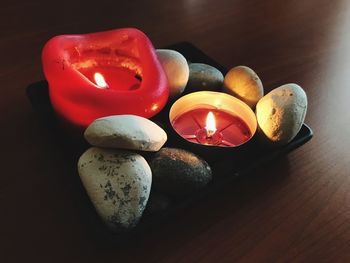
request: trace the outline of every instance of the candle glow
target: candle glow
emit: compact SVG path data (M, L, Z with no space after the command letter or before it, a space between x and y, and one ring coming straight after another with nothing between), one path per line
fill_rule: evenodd
M125 114L131 114L150 118L160 112L167 102L169 94L168 82L164 71L157 57L152 43L144 33L134 28L124 28L109 31L77 35L62 35L53 37L44 46L42 54L43 70L49 85L49 94L51 103L55 112L67 129L80 133L94 120L105 116Z
M188 94L177 100L172 106L169 112L169 118L172 126L176 132L183 138L190 142L209 146L230 147L236 147L245 143L251 139L256 131L257 127L257 123L255 114L248 105L232 96L223 93L207 91L201 91Z
M207 137L212 137L215 133L217 129L216 128L216 121L213 113L210 111L207 116L206 120L206 124L205 128L207 135Z
M96 84L99 88L106 89L108 88L108 85L105 80L102 74L98 72L97 71L94 75L94 79Z

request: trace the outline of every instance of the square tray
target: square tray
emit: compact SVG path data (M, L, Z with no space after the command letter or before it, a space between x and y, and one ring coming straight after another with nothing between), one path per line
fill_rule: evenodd
M206 188L188 197L179 199L174 199L165 211L151 214L146 210L138 225L131 231L116 235L112 238L123 236L131 237L136 233L155 227L162 221L187 208L200 199L219 189L235 180L238 176L242 176L247 174L251 171L264 164L299 147L311 139L313 135L311 128L304 124L294 139L288 144L282 147L273 149L265 148L256 142L252 145L253 149L249 150L240 156L235 156L236 162L232 162L233 157L226 153L222 155L216 155L213 158L209 157L204 158L210 165L213 171L213 179ZM64 133L59 128L56 117L50 102L48 91L48 85L46 81L41 81L31 84L27 88L27 95L34 109L38 114L43 123L60 143L67 154L68 160L77 162L79 156L89 147L84 141L75 140ZM225 75L227 70L189 42L181 42L165 48L173 49L178 51L185 56L188 61L208 64L217 68ZM169 105L159 114L153 120L168 127L168 117ZM103 235L111 235L111 232L106 229L102 223L94 229ZM170 137L166 145L170 147L179 147L171 139ZM91 208L91 216L96 217L94 221L99 220L95 210ZM166 130L169 136L171 131Z

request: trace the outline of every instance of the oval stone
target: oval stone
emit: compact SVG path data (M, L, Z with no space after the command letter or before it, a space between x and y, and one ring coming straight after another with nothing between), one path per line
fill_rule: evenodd
M152 180L152 174L149 165L141 155L125 151L92 147L82 154L78 162L78 169L79 175L89 197L99 215L110 229L117 232L127 230L135 226L139 221L146 206L150 192Z
M234 96L243 101L247 104L254 109L258 101L262 98L264 93L263 88L262 82L258 76L253 70L248 67L244 66L238 66L233 68L225 75L224 82L224 92Z
M170 91L170 98L174 99L175 98L179 97L184 90L188 81L189 75L189 69L186 58L180 53L174 50L164 49L156 49L156 53L161 64L162 65L168 80Z
M84 136L85 138L91 145L96 146L110 148L125 149L145 151L158 151L163 146L167 139L167 134L163 129L153 122L145 118L134 115L115 115L97 119L92 123L88 127L85 131Z
M224 76L219 70L212 66L206 64L200 63L190 63L189 66L189 80L186 87L186 90L195 91L207 90L212 91L217 91L221 90L223 86Z
M153 176L153 184L156 190L163 193L178 196L189 195L206 186L212 180L212 174L210 166L202 159L192 153L181 149L171 148L163 148L154 155L150 162L150 164Z
M307 109L307 96L303 89L298 84L285 84L273 90L266 95L257 103L256 110L257 119L259 127L259 131L262 137L276 145L284 145L290 142L297 134L303 125Z

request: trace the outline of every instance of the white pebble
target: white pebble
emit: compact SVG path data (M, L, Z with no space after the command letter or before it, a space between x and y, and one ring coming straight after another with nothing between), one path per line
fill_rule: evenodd
M165 131L152 121L142 117L134 115L115 115L97 119L89 125L84 134L85 139L92 145L101 147L147 151L158 151L163 146L167 139L167 135Z

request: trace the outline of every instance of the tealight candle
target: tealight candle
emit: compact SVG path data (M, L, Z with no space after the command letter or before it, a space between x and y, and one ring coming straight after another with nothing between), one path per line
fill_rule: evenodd
M148 118L157 114L166 104L169 94L169 89L165 73L157 58L151 41L139 30L131 28L125 28L110 31L80 35L63 35L54 37L46 43L42 53L42 60L44 73L49 85L50 100L55 111L60 117L72 126L83 128L87 127L93 120L104 116L122 114L133 114Z
M236 147L241 145L250 140L256 131L257 127L257 123L255 115L248 105L236 98L230 95L224 93L207 91L191 93L182 97L174 103L170 110L169 116L171 124L175 131L183 138L190 142L209 146L230 147Z

